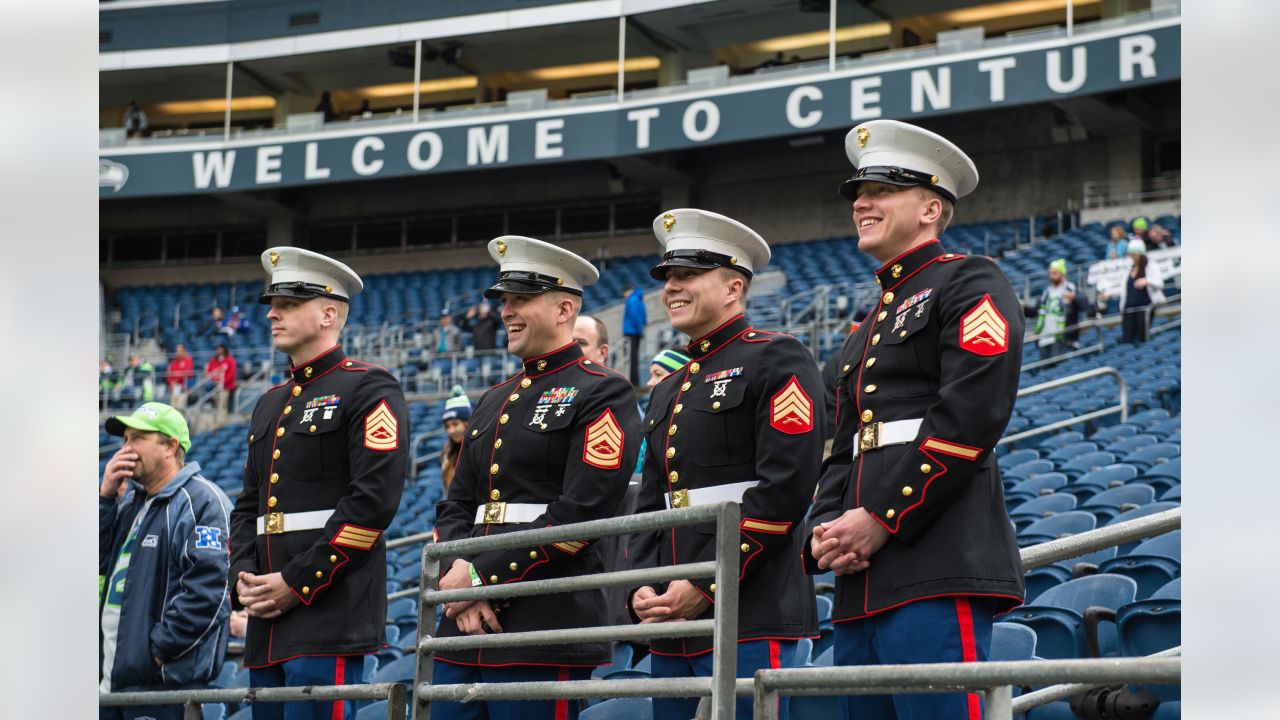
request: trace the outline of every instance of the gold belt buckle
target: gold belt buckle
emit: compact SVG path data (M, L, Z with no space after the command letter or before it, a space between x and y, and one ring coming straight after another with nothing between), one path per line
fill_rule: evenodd
M859 431L859 452L864 452L878 448L880 443L880 422L876 422L865 426Z
M690 505L689 500L689 494L687 489L670 491L671 506L673 509L687 507Z
M505 516L507 503L505 502L490 502L485 504L483 520L484 524L501 524L505 522Z
M270 512L266 514L265 527L265 534L272 535L284 533L284 512Z

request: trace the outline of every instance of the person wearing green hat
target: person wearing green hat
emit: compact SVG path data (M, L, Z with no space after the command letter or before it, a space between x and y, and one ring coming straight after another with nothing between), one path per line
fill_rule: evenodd
M446 434L446 440L440 454L441 466L441 476L444 492L447 494L455 472L460 449L464 440L472 409L469 397L461 385L454 385L451 391L451 396L445 403L442 420Z
M203 687L218 674L224 658L230 624L228 527L231 502L220 488L201 476L199 463L185 461L191 445L188 427L181 414L169 405L148 401L129 415L110 417L105 424L106 431L125 440L105 466L99 492L99 536L100 692L116 692ZM181 705L134 708L100 708L100 718L182 718Z
M689 356L675 349L667 349L658 353L653 359L650 366L649 378L645 387L650 391L666 377L679 369L689 362Z
M1025 309L1028 317L1037 317L1033 332L1039 336L1038 343L1041 361L1066 353L1078 335L1078 331L1067 331L1066 328L1076 325L1086 309L1087 299L1078 292L1076 285L1066 279L1067 264L1065 259L1060 258L1051 262L1048 267L1049 284L1042 292L1037 303Z

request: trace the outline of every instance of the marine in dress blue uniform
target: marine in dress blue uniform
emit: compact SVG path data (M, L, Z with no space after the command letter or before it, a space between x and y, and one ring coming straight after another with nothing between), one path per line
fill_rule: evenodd
M797 666L797 640L818 635L814 589L798 557L807 535L800 526L813 494L824 443L821 381L817 363L805 347L792 336L753 329L743 312L749 279L769 262L769 246L754 230L731 218L698 209L673 209L655 218L653 231L664 248L663 259L650 273L665 282L664 301L674 326L692 337L686 351L690 360L654 387L643 428L647 438L638 513L730 501L741 502L738 673L748 679L759 669ZM716 588L711 579L677 581L632 592L630 610L637 623L714 618ZM715 560L714 524L634 535L629 554L636 567L656 567ZM654 677L710 676L713 665L710 637L654 640L650 642ZM698 698L654 698L654 717L687 718L694 716ZM739 699L737 717L751 717L751 698ZM786 702L780 708L782 718L788 716Z
M244 573L259 580L279 574L290 597L276 610L250 611L244 657L254 687L351 684L361 681L364 654L376 652L383 640L386 615L386 549L383 534L398 509L408 462L408 409L399 382L384 369L346 357L336 342L340 322L308 335L304 323L287 314L282 320L272 308L272 324L289 328L289 350L294 360L287 381L266 391L256 405L249 424L243 486L231 516L231 578L237 608L243 606ZM282 247L263 252L263 265L272 278L260 302L296 306L307 303L334 304L334 312L363 288L360 278L344 264L302 249ZM331 718L353 715L352 702L254 704L255 718Z
M486 391L472 414L448 496L436 506L439 542L601 519L615 515L625 495L640 443L639 416L632 387L624 376L585 358L572 333L584 286L596 282L599 273L590 263L566 250L532 238L505 236L490 241L489 252L500 265L499 280L485 292L487 298L502 300L501 318L508 329L508 349L523 360L522 372ZM611 657L607 643L565 643L533 647L439 652L434 659L432 683L456 683L584 680ZM492 605L482 601L449 605L436 636L567 629L611 624L602 589L515 598ZM462 558L441 558L441 589L509 583L604 572L604 562L597 541L582 540L486 552ZM511 702L431 703L432 718L559 720L577 717L577 700Z
M840 349L836 430L832 453L824 463L803 556L809 571L836 570L835 663L841 665L978 661L987 659L993 615L1013 608L1023 600L1022 570L993 450L1010 417L1018 386L1024 318L1017 296L993 260L948 252L937 239L956 199L972 191L978 180L976 166L958 147L938 135L901 122L880 119L859 125L848 134L845 145L856 175L841 186L841 194L852 202L860 247L884 263L875 273L882 292L877 306ZM846 698L849 718L977 718L981 713L978 695L910 694L890 697L854 696Z

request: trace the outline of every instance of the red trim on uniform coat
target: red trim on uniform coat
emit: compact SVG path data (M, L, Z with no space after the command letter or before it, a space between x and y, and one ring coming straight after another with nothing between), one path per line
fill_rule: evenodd
M335 674L334 685L339 686L344 685L343 681L345 673L345 657L338 656L335 660ZM333 702L331 716L331 720L344 720L344 701L338 700Z
M539 371L535 369L535 374L528 376L532 378L537 378L554 373L571 365L578 363L583 357L579 356L571 361L555 368L549 368ZM549 352L523 361L523 365L525 368L525 373L528 374L527 367L529 363L561 352L572 346L576 346L576 341Z
M555 720L568 720L568 701L564 699L557 699L555 705ZM562 666L558 674L558 682L566 682L569 680L570 670L568 666Z
M758 637L740 638L737 643L755 642L764 641L793 642L807 638L813 640L819 639L820 635L811 635L801 634L793 637L777 636L766 636ZM650 653L665 657L697 657L714 651L714 647L692 653L667 653L650 649Z
M842 622L857 621L893 610L916 601L943 598L968 597L987 597L1013 600L1017 603L1013 607L1017 607L1023 603L1022 599L1016 596L1000 593L984 593L967 592L963 593L943 593L935 595L927 595L908 599L886 607L866 611L863 615L844 617L837 619L833 616L833 624ZM997 614L1005 614L1013 609L1012 608Z
M438 662L445 662L456 665L471 667L489 667L493 668L506 667L545 667L568 668L595 668L600 666L597 664L580 664L544 663L534 663L528 662L496 664L490 663L468 662L449 658L437 657L433 659Z
M962 658L965 663L977 662L977 654L971 606L968 597L957 597L955 601L962 651ZM981 705L977 693L967 693L967 720L981 720Z
M885 262L872 273L878 276L883 270L890 267L894 263L924 247L936 243L940 244L939 238L934 238L918 245L909 248L893 258Z
M331 653L321 654L314 654L304 653L278 659L269 659L266 663L259 665L244 665L244 667L254 669L268 667L280 663L304 657L360 657L373 654L378 650L369 650L369 651L335 654Z

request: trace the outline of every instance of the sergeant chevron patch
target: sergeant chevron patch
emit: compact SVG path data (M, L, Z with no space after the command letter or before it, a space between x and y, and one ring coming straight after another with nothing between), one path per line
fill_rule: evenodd
M623 432L610 410L606 409L586 430L583 454L583 461L587 464L601 469L614 470L620 468L624 436Z
M772 398L770 424L774 429L787 434L804 434L813 429L813 406L811 400L793 375L788 383Z
M961 318L960 329L960 347L980 356L992 356L1004 353L1008 348L1008 323L995 306L988 293L979 303Z
M376 451L390 451L398 448L398 422L384 399L365 419L364 445L368 449Z

